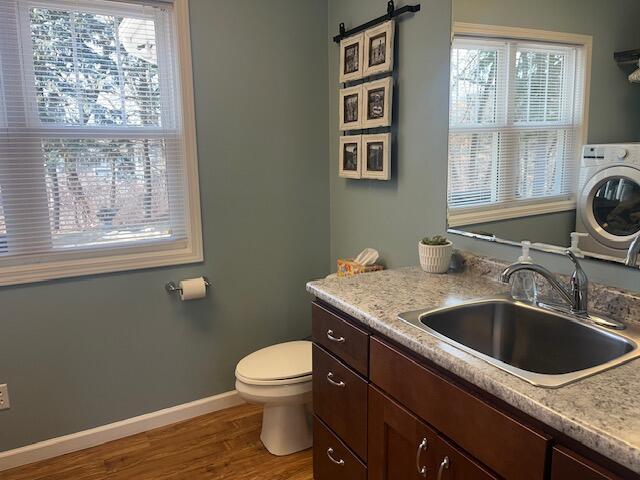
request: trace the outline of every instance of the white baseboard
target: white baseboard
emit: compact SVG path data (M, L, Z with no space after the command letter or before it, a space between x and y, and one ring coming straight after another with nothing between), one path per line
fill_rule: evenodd
M84 449L174 423L245 403L235 390L228 392L124 420L83 431L59 437L11 450L0 452L0 471L28 464Z

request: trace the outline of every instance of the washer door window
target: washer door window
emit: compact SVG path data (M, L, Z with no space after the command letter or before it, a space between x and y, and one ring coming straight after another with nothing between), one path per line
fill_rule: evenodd
M635 234L640 231L640 185L630 179L618 177L603 181L594 194L592 205L593 214L596 221L604 230L613 235L623 237Z
M605 169L593 176L584 187L582 194L582 201L585 208L583 212L583 220L593 238L599 242L613 248L626 249L635 236L640 233L640 170L631 167L618 166Z

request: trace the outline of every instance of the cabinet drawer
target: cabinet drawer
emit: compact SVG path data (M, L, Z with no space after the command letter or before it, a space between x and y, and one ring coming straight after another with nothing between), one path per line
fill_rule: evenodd
M365 465L352 453L349 450L344 443L340 440L325 426L321 420L314 416L313 463L314 480L366 480L367 472Z
M579 479L582 480L619 480L621 477L605 470L605 469L570 450L561 446L557 446L553 448L551 471L551 480Z
M362 459L366 461L367 439L367 381L362 378L320 347L314 344L313 349L313 396L314 412L327 425Z
M523 479L544 479L546 454L549 438L501 412L482 400L452 383L434 371L423 366L378 339L372 338L370 349L370 373L371 381L394 397L401 403L432 425L466 451L503 477Z
M368 333L351 324L325 308L314 302L312 306L312 333L313 341L321 345L326 349L334 354L355 370L364 376L368 376L369 337Z

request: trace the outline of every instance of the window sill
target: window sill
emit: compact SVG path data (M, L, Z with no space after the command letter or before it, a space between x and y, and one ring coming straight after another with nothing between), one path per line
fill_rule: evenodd
M20 265L0 266L0 286L5 286L38 282L66 278L107 273L122 272L157 267L172 266L193 263L198 263L204 260L201 242L192 245L185 242L177 242L172 245L164 245L160 250L158 246L141 251L113 254L113 250L107 255L88 257L85 250L83 257L69 258L68 253L65 259L38 263L31 261Z
M499 207L493 206L470 209L461 209L457 211L448 211L448 227L455 227L471 225L482 223L518 218L572 210L576 208L576 200L560 200L551 202L533 203L509 207Z

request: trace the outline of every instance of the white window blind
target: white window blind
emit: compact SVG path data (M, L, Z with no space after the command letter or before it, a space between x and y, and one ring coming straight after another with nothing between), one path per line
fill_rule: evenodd
M583 120L584 82L584 54L579 46L482 38L456 37L453 44L451 59L448 201L449 216L481 210L502 210L513 207L518 216L522 216L521 206L574 199Z
M159 7L119 1L81 0L0 0L0 278L4 267L46 264L50 262L83 261L108 256L137 255L164 250L179 255L194 243L193 214L188 192L198 186L191 184L186 161L179 64L173 7L169 4ZM126 257L119 257L120 269L127 269ZM133 261L130 267L153 266L153 262L138 266ZM10 279L0 279L0 283L12 283Z

